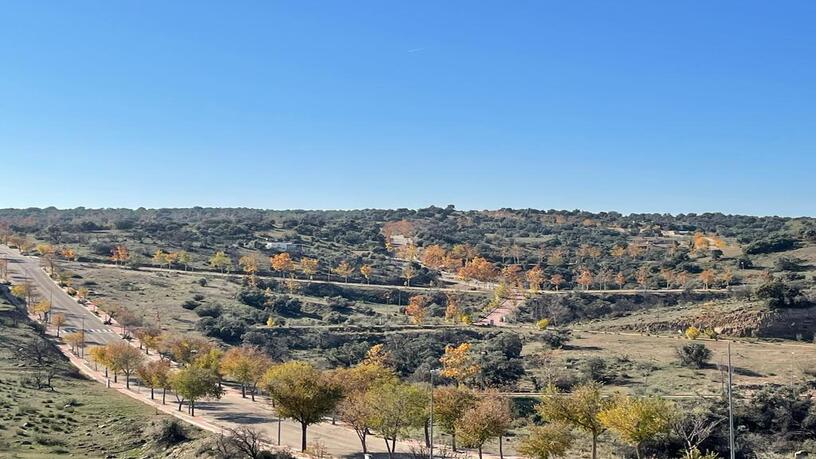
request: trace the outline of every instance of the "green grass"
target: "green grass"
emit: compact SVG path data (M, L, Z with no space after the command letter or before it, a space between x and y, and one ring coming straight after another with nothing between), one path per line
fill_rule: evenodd
M170 417L157 414L154 409L91 380L81 377L63 357L55 364L58 372L53 382L54 390L35 388L21 382L30 370L14 351L36 335L25 320L19 319L15 327L9 304L1 304L0 309L0 426L0 457L35 458L72 457L102 458L110 456L119 458L142 457L161 457L161 453L154 453L148 446L152 425Z

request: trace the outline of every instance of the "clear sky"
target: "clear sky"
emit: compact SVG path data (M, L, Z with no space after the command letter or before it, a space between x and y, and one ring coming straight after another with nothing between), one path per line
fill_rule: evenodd
M269 208L416 207L453 204L460 208L535 207L597 210L816 215L816 28L816 1L429 1L266 1L37 1L2 2L0 22L0 206L119 207L243 206Z

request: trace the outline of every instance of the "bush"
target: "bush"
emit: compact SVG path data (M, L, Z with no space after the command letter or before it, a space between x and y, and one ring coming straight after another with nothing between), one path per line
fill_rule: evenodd
M540 335L541 341L553 349L557 349L563 347L570 339L570 335L568 331L551 329L552 330L544 330Z
M193 300L187 300L183 303L182 304L182 308L189 310L193 310L197 308L201 304L197 301Z
M216 318L220 317L222 313L222 309L219 305L211 304L206 304L195 309L195 313L200 317L207 317Z
M796 248L797 244L796 240L792 238L783 236L777 236L766 239L756 241L746 246L744 252L747 254L760 254L778 252L790 250Z
M766 300L769 308L787 308L804 307L808 305L807 300L803 297L799 288L785 283L778 280L773 280L758 287L755 294L761 299Z
M189 438L187 431L181 422L175 419L170 419L162 422L156 429L153 435L157 444L164 446L172 446L187 441Z
M684 366L696 368L703 368L707 363L711 356L711 352L703 343L690 343L682 346L677 349L678 356L682 365Z

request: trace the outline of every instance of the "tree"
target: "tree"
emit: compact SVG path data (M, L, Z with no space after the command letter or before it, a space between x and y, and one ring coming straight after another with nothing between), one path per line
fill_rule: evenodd
M677 353L682 365L695 368L703 368L710 358L711 352L703 343L687 343L677 348Z
M371 266L367 264L364 264L360 266L359 270L362 276L366 279L366 283L370 283L370 277L373 272L373 270Z
M130 378L145 359L141 352L126 342L122 341L118 341L106 345L110 368L116 373L121 371L126 378L126 387L129 389Z
M642 443L668 431L673 414L673 406L663 399L651 397L647 398L639 398L624 396L617 396L610 406L598 413L598 418L602 424L615 433L620 440L634 448L638 459L641 459L640 447Z
M444 377L454 379L458 385L468 380L477 374L479 370L479 366L475 362L470 352L470 344L465 342L457 346L447 345L443 355L439 360L442 365L440 375Z
M209 259L209 264L212 268L217 269L222 273L228 270L232 267L232 262L229 256L222 251L216 251Z
M584 267L579 269L578 276L576 282L583 287L586 291L593 282L593 278L590 270Z
M64 340L75 354L81 352L79 351L85 347L85 336L84 331L79 331L77 332L69 333L64 336Z
M498 437L501 445L501 438L509 429L512 418L508 402L494 393L484 396L470 409L466 411L456 422L456 429L459 433L464 446L477 447L480 459L482 458L482 447L487 440ZM500 456L504 455L500 451Z
M40 316L40 320L44 321L52 306L49 300L41 300L33 305L31 308L31 312Z
M61 313L57 313L52 315L51 320L52 325L56 328L57 338L61 337L60 336L60 330L62 326L65 322L65 316Z
M476 395L472 390L455 386L445 386L439 388L434 391L434 416L443 431L451 435L452 441L452 447L455 452L457 448L456 437L456 423L466 411L473 407L477 399Z
M255 275L258 269L258 260L256 256L252 255L246 255L240 257L238 261L239 266L242 270L246 276L251 277Z
M192 336L171 335L164 337L161 341L161 353L181 365L188 365L192 363L198 355L202 355L208 352L213 346L205 339Z
M408 304L405 309L405 313L414 325L418 325L422 323L426 314L426 306L429 301L428 297L421 295L414 295L409 300Z
M110 360L107 347L105 346L94 346L89 349L88 353L90 361L94 362L96 368L98 368L98 365L102 365L105 369L105 377L108 378L108 370L110 367Z
M391 370L375 364L363 363L354 367L337 369L332 373L332 377L343 390L343 398L337 406L337 415L344 422L352 427L360 440L363 453L368 453L367 442L367 436L372 427L372 420L378 408L371 404L369 393L373 388L380 385L397 381L396 377Z
M596 382L589 382L577 386L570 394L561 394L554 386L550 386L536 408L542 419L564 423L584 431L590 435L592 440L592 459L597 457L597 439L606 429L598 417L599 413L608 408L611 404L602 397L600 384Z
M184 270L186 271L189 269L189 265L191 262L191 257L189 253L185 251L180 251L176 252L178 264L179 263L184 266Z
M558 457L565 456L574 441L574 437L571 426L561 422L554 422L539 426L535 426L531 428L528 435L522 439L521 443L518 449L519 453L525 457L536 459L550 459L554 457Z
M426 390L414 385L398 382L390 382L378 386L371 390L368 395L370 405L377 407L371 421L372 428L377 431L384 440L387 448L389 458L393 458L397 439L405 435L409 430L421 428L425 423L427 415L428 396Z
M310 280L313 279L314 274L317 272L318 264L319 264L317 259L309 258L302 258L300 261L300 268L304 275L308 276Z
M166 261L165 254L161 249L157 249L154 253L152 257L153 262L158 266L162 266L164 265Z
M193 366L188 366L177 371L170 376L170 386L176 394L179 403L178 410L180 411L185 400L189 401L189 412L191 416L195 416L195 401L205 398L220 398L222 394L222 390L219 386L217 376L210 370Z
M526 276L530 293L532 294L536 294L540 291L544 281L544 274L539 266L535 266L526 272Z
M494 265L484 258L480 257L476 257L464 263L466 264L460 268L457 274L462 279L467 280L471 279L482 282L489 282L496 279L497 274Z
M644 291L649 280L649 268L644 265L637 270L635 274L635 279L638 284Z
M406 286L410 286L411 279L415 276L415 271L412 262L408 261L404 266L402 270L402 277L406 279Z
M728 287L729 287L734 278L734 274L731 268L726 268L720 273L720 278L727 288Z
M553 286L554 290L559 291L561 285L563 284L564 280L563 276L561 274L555 273L557 274L552 275L549 281L552 286Z
M618 285L618 289L622 289L623 287L626 283L626 278L622 272L618 272L615 276L614 282Z
M458 300L455 296L451 294L447 294L446 299L447 303L444 317L446 322L455 322L460 315L460 310L458 304Z
M440 270L446 266L446 257L447 255L445 249L439 245L433 244L423 248L420 258L421 263L429 268L436 270Z
M700 329L694 326L689 326L683 333L683 334L687 339L692 340L696 340L701 334L701 333Z
M704 269L699 275L699 279L703 284L705 289L708 290L710 286L716 279L716 274L710 269Z
M270 257L270 267L272 270L281 274L281 276L286 276L286 274L294 269L294 263L290 256L288 252L282 252Z
M346 283L348 282L348 277L353 273L353 269L347 261L343 260L336 267L332 269L332 272L343 278Z
M301 424L301 450L305 451L307 443L307 429L309 425L323 421L323 417L333 411L342 397L342 391L331 378L308 363L297 361L291 361L281 364L275 365L268 369L264 378L265 386L271 398L274 402L280 416L293 419Z
M131 258L128 249L123 245L117 245L112 249L111 256L111 260L115 262L118 266L121 263L127 262Z
M257 386L263 378L267 370L271 364L269 358L260 350L256 347L248 346L230 348L221 359L220 366L224 373L232 378L241 384L242 397L246 399L246 390L249 386L251 390L251 397L254 402Z
M220 434L216 440L216 445L217 457L228 458L236 458L261 459L272 457L277 457L264 449L264 445L270 442L261 431L248 427L240 427L238 428L228 428L229 436Z
M155 389L162 389L162 404L166 403L166 391L169 387L170 375L170 363L165 360L152 360L140 365L137 369L137 374L144 385L150 388L150 398L154 400L154 393Z

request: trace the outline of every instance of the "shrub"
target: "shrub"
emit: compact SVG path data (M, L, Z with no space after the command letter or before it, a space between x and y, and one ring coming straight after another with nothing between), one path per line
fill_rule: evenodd
M182 304L182 308L189 310L193 310L197 308L200 304L198 301L192 300L187 300L183 303Z
M677 349L678 356L682 365L684 366L696 368L703 368L707 363L711 356L711 352L703 343L689 343L682 346Z
M787 308L804 307L808 305L807 300L802 295L801 290L797 287L790 285L778 280L773 280L758 287L755 294L761 299L766 300L769 308Z
M545 330L540 336L541 341L549 346L550 348L555 349L563 347L570 339L569 332L564 330Z
M157 444L164 446L172 446L187 441L189 438L187 431L180 421L173 419L166 420L157 426L153 436Z
M536 322L536 327L540 330L546 330L549 325L549 319L543 318L545 319L541 319Z
M219 305L211 304L206 304L195 309L195 313L200 317L209 317L216 318L220 317L222 313L222 309Z
M696 327L692 326L689 326L683 333L686 338L690 340L695 340L701 335L701 331Z

